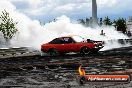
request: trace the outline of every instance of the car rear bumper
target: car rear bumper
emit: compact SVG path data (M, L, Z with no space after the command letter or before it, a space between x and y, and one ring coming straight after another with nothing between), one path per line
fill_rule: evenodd
M93 52L97 52L105 46L99 46L94 48L90 51Z
M105 46L95 46L94 50L95 49L98 49L99 50L103 48Z

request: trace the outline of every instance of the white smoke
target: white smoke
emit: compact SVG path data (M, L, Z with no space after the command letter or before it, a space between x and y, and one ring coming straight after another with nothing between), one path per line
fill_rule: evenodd
M99 41L104 41L106 42L105 47L101 50L105 50L113 48L117 48L122 47L122 45L118 43L117 39L128 39L128 37L119 32L117 32L113 26L96 27L96 28L85 27L81 25L76 23L72 23L69 18L65 16L62 16L56 19L58 20L56 22L46 23L48 24L44 25L44 28L49 30L55 33L59 36L61 36L71 34L80 35L84 37L85 38L86 38ZM101 31L102 30L103 30L105 34L105 36L100 35ZM126 44L125 46L127 46Z
M124 35L116 31L115 31L114 27L99 27L95 28L85 27L81 25L76 23L72 23L70 19L66 16L63 15L63 16L57 18L57 21L53 22L47 23L43 26L40 25L39 21L30 19L29 17L22 13L16 10L15 6L10 3L11 2L6 1L5 3L9 3L12 8L12 10L10 7L10 9L2 7L2 10L0 6L0 10L2 11L4 9L8 11L13 19L14 19L14 21L18 22L17 27L19 31L17 34L11 41L12 46L17 47L21 47L28 46L33 47L39 49L40 49L41 44L45 43L56 37L66 35L72 34L79 35L83 36L83 37L95 40L103 40L105 41L113 39L124 39L128 38ZM101 36L100 34L101 30L104 30L106 36ZM106 45L110 45L109 48L114 48L109 44ZM119 46L118 44L116 47ZM1 6L1 1L0 4Z
M70 19L68 17L64 16L58 17L56 22L54 22L48 23L43 26L41 26L37 20L32 20L27 17L21 15L21 18L22 16L23 20L18 19L17 21L20 23L18 25L19 33L13 41L12 39L12 43L14 46L18 46L20 47L25 46L29 46L37 48L40 48L40 45L47 42L56 37L67 35L73 34L76 35L80 35L84 37L84 38L88 38L94 40L102 40L104 41L118 39L124 39L128 38L124 35L116 31L115 31L114 27L101 27L95 28L85 27L79 24L75 23L71 23ZM109 47L112 48L120 47L122 45L119 45L116 41L115 43L110 45L108 41L108 43ZM100 34L101 30L104 30L105 34L105 36L101 36ZM24 20L25 19L27 20Z

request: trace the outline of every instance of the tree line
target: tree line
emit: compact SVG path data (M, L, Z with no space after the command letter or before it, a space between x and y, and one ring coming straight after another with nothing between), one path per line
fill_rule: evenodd
M103 19L101 17L98 23L99 26L104 26L102 25L109 26L114 26L116 30L121 32L125 34L127 33L127 28L126 19L122 18L118 18L117 20L113 20L113 22L108 16ZM86 26L90 26L90 19L86 18L87 19L79 19L78 22L83 25Z
M17 23L18 22L14 22L12 18L10 17L9 13L5 10L1 12L3 13L0 14L0 31L2 34L7 44L8 42L9 44L10 38L11 40L18 31L16 27Z

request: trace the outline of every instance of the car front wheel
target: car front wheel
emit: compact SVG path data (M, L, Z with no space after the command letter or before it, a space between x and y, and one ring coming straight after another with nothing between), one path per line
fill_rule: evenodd
M80 53L85 55L90 53L90 49L87 47L83 47L82 49L81 47L81 52Z
M58 54L57 50L55 49L49 49L49 55L52 56L57 56Z

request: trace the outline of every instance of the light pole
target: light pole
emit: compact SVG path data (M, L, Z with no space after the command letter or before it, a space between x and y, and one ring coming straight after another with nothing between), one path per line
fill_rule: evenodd
M97 13L97 5L96 0L92 0L92 18L93 24L97 25L98 24Z

